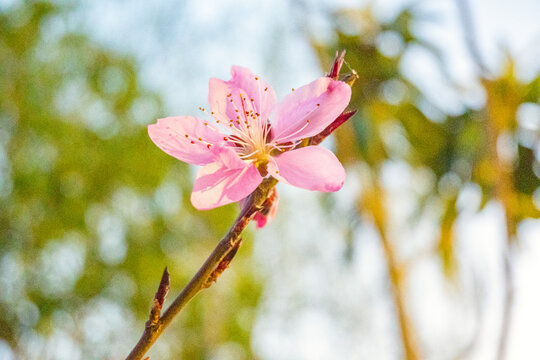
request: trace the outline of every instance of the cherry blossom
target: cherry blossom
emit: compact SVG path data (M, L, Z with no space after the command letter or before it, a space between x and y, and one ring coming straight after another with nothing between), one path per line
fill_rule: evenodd
M271 86L246 68L233 66L231 70L232 78L228 81L212 78L209 83L209 96L210 112L213 122L190 116L167 117L159 120L154 124L148 126L149 135L155 144L168 154L184 162L202 166L197 173L191 197L192 204L199 210L210 209L244 199L254 191L266 176L271 176L282 182L306 189L327 192L338 191L345 181L345 172L342 165L332 152L324 147L305 145L303 141L320 133L340 115L349 103L352 89L346 83L327 77L321 77L308 84L293 91L279 103Z

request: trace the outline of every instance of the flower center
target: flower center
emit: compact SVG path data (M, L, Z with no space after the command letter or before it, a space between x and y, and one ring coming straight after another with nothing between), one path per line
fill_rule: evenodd
M225 139L233 145L240 158L247 161L260 162L267 162L271 151L275 145L269 140L270 136L270 125L266 118L264 118L256 110L254 99L249 99L241 93L234 97L232 93L227 95L230 103L234 111L235 119L229 119L227 127L231 135Z

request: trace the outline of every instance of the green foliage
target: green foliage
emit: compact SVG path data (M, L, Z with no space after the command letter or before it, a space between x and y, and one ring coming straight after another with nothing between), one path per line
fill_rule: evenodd
M367 164L375 186L363 183L363 199L358 199L359 212L370 214L376 222L385 223L386 213L380 209L378 204L369 204L370 199L379 202L378 187L382 166L389 161L405 162L413 171L429 170L432 185L427 193L417 198L420 206L437 201L441 210L439 215L440 235L438 250L444 270L450 275L455 264L453 249L453 224L459 214L457 198L465 184L478 184L482 194L482 207L490 200L498 200L503 204L508 218L509 233L514 236L517 223L527 217L540 217L538 204L534 204L534 194L540 185L538 174L539 160L534 150L538 147L538 126L533 130L521 127L516 118L521 105L531 103L538 105L540 76L526 83L516 78L512 59L508 60L506 69L501 75L478 79L486 95L486 106L481 109L465 107L460 114L451 114L437 108L430 99L404 76L400 66L404 55L411 46L422 47L433 55L435 59L440 59L439 48L416 37L411 29L417 19L413 9L405 9L392 21L382 24L373 18L369 10L341 10L337 16L334 41L329 44L314 44L323 68L328 68L337 49L346 51L347 66L356 70L359 76L353 87L353 95L349 108L358 110L358 115L336 132L338 156L348 164ZM383 41L391 36L392 50L390 54ZM443 62L439 61L441 74L449 74ZM515 153L511 159L505 159L504 150Z
M54 34L47 30L49 24L61 21L66 8L41 2L25 2L0 12L0 222L0 335L22 359L29 356L24 344L34 335L45 341L59 328L72 333L85 358L122 357L141 333L164 266L168 265L172 276L171 297L183 287L232 222L237 209L232 206L197 214L190 204L191 178L188 167L160 151L148 138L145 125L164 115L160 96L146 90L137 77L137 65L132 57L104 47L77 33ZM204 337L200 322L189 320L197 316L213 317L208 312L216 304L196 301L187 311L175 332L189 335L195 341L183 340L172 351L197 354L194 358L207 358L220 343L236 341L249 357L249 332L235 327L238 312L249 311L256 305L260 289L256 278L238 276L219 297L232 308L211 321L222 331L220 336L204 342L196 341ZM137 317L136 328L121 331L121 339L110 338L94 348L83 330L89 313L103 300L109 301ZM244 247L235 260L235 271L249 273L250 263L244 259L250 247ZM76 324L64 322L59 326L56 321L61 314L67 314ZM115 346L125 353L114 353ZM108 330L96 328L95 333Z

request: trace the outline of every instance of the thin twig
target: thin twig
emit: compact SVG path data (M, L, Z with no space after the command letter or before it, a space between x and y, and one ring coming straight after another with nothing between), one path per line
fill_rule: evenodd
M272 190L278 181L272 177L264 179L257 189L246 199L240 214L227 234L219 243L196 274L177 297L161 317L159 317L165 296L168 292L169 280L167 269L165 269L161 282L155 297L149 320L146 324L144 332L136 345L125 360L140 360L166 328L187 303L200 291L211 286L228 266L240 246L241 240L240 235L258 211L263 213L268 212L276 198ZM350 118L356 111L342 114L333 122L339 123L330 130L318 135L317 144L325 138L342 123ZM338 78L345 53L344 50L341 54L337 54L330 75ZM354 70L352 75L348 76L344 81L351 86L356 78ZM306 145L311 139L306 139Z
M272 178L267 178L263 182L247 200L240 214L227 234L218 244L197 273L176 298L158 321L153 321L155 316L153 307L150 318L140 339L126 359L127 360L140 360L175 317L190 300L199 292L209 286L226 267L232 258L229 254L236 251L241 240L240 235L256 213L261 207L265 201L270 191L278 181Z

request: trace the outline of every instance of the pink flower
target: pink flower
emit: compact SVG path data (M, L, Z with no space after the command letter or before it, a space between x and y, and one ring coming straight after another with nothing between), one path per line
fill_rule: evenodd
M327 77L322 77L292 92L278 105L273 89L268 84L245 68L233 66L231 70L232 78L227 82L213 78L209 81L209 101L212 115L218 125L191 116L167 117L148 127L149 134L154 143L169 155L188 163L203 166L197 173L191 198L192 205L200 210L209 209L239 201L250 195L268 174L278 180L304 189L331 192L339 190L345 181L345 171L333 152L315 145L294 149L302 140L318 134L336 119L350 102L351 90L346 83ZM217 126L221 127L226 131L221 133Z

